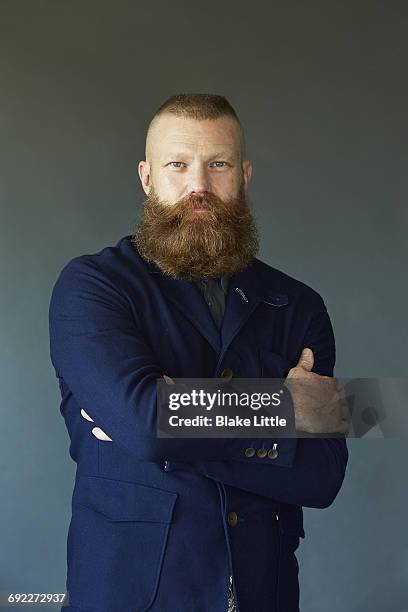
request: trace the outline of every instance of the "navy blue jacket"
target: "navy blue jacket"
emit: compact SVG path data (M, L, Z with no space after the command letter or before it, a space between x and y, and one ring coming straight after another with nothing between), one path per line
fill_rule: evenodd
M156 437L156 382L164 373L173 378L219 377L224 368L230 368L236 377L285 377L306 346L315 352L314 372L332 377L335 358L334 334L324 302L316 291L257 259L242 272L230 278L221 334L216 326L202 294L194 283L173 279L161 273L155 265L144 262L125 235L118 243L97 253L75 257L64 266L53 289L50 305L50 352L62 395L61 409L70 437L70 454L77 466L67 547L69 607L63 609L102 612L227 612L228 575L233 575L238 612L297 612L299 605L298 568L295 551L304 536L302 506L325 508L334 501L343 480L348 455L345 438L212 439L172 439ZM247 456L245 448L271 448L277 443L278 456ZM90 430L97 425L114 441L99 441ZM93 418L94 424L81 417L81 407Z

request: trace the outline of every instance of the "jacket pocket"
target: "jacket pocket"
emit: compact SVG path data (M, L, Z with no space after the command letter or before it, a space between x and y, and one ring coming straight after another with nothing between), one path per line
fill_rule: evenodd
M72 501L72 516L68 537L68 570L67 587L71 604L80 607L109 612L143 612L149 609L156 596L177 493L137 483L133 483L92 476L79 476L76 481Z

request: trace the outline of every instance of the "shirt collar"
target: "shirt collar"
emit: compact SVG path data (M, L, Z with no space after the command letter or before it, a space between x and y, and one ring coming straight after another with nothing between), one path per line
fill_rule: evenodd
M226 296L228 289L228 285L229 277L228 275L224 275L220 277L215 279L219 282L224 293ZM199 279L196 283L205 285L207 281L207 279Z
M148 268L149 272L159 274L163 274L163 273L159 266L154 262L148 262L139 256L142 261L144 265ZM229 275L223 275L218 279L225 294L226 295L228 291ZM199 283L205 281L205 279L201 279L195 283Z

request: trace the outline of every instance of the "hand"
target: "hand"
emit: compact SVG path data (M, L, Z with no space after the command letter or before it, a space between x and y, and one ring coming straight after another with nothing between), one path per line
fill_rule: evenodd
M341 433L345 434L349 433L350 421L349 412L346 397L343 390L334 377L321 376L311 371L314 363L313 351L309 348L304 348L296 366L290 370L284 384L290 391L294 406L296 430L312 433Z
M95 427L92 429L92 433L97 439L105 441L112 441L112 440L103 430L98 427ZM84 411L86 410L81 409L81 413L82 417L91 422L94 422L92 418ZM167 384L175 384L173 380L173 379L166 375L162 375Z

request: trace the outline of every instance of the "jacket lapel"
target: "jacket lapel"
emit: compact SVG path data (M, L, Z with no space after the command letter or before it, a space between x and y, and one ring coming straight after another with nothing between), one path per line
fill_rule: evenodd
M221 332L222 352L226 351L234 338L263 299L266 289L262 284L260 277L257 273L256 259L241 272L230 277L228 287L225 312Z
M241 272L229 278L225 310L222 326L220 332L218 329L202 294L194 282L175 279L164 274L156 264L145 261L137 254L140 263L150 274L154 274L163 294L195 327L206 339L218 354L224 354L235 337L255 310L259 303L264 301L274 307L287 306L289 296L275 293L263 276L263 265L256 258Z
M144 262L144 265L150 274L154 275L163 294L195 327L206 339L218 354L221 348L221 342L220 333L213 319L210 311L201 292L194 282L175 279L163 273L155 263Z

